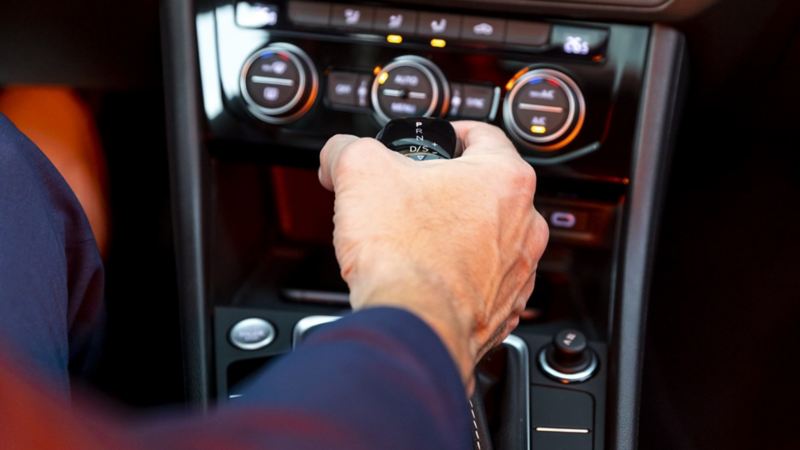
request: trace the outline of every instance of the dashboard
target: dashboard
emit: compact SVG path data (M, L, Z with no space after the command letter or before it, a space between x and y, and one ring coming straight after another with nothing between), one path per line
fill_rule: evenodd
M174 193L178 199L177 232L186 245L179 250L179 274L187 281L183 306L185 351L195 400L201 404L237 401L248 377L290 350L306 334L348 312L348 288L341 279L331 243L332 196L318 185L316 174L320 147L335 133L374 137L390 119L418 116L489 122L505 130L522 157L536 168L539 182L535 204L551 227L551 242L540 264L536 291L528 302L526 316L513 336L478 366L479 391L495 449L632 448L639 363L636 348L640 343L652 219L658 210L657 187L666 163L683 59L682 37L667 27L548 16L528 7L481 8L464 1L454 8L446 5L275 0L201 3L191 16L195 34L172 37L196 49L197 60L175 59L172 84L177 134L172 155Z

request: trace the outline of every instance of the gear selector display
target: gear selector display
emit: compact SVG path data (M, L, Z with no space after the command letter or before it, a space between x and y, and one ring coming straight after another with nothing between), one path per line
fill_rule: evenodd
M460 154L459 143L454 129L448 121L441 119L423 118L413 118L395 119L386 124L376 137L380 141L390 149L417 161L440 159L452 159Z

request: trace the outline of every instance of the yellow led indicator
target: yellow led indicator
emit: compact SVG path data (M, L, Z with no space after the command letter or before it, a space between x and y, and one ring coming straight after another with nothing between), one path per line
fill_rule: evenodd
M446 45L446 41L443 39L435 38L430 41L430 45L433 47L438 48L444 48Z
M387 72L381 72L377 79L378 79L378 83L381 85L385 83L389 77L389 73Z
M386 36L387 43L388 42L392 44L400 44L403 42L403 38L401 35L395 34L390 34Z
M530 129L532 133L537 134L543 134L547 132L546 127L538 125L532 125Z

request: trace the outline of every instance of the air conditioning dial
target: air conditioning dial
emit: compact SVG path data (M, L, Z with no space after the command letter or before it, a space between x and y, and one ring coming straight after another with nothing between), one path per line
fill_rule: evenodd
M539 69L526 69L515 76L511 82L511 87L505 99L503 113L506 130L520 143L534 150L541 151L553 151L563 148L577 136L583 124L586 106L582 93L576 82L562 72L551 69L537 68Z
M380 123L384 124L392 119L407 117L442 117L446 114L449 107L450 89L449 84L440 69L434 64L428 60L417 56L407 55L395 59L380 70L374 79L371 92L372 102L376 117Z
M274 43L250 56L242 68L240 83L241 92L249 112L258 119L271 124L284 124L298 119L311 109L317 97L319 85L317 72L313 63L306 53L296 46L286 43Z

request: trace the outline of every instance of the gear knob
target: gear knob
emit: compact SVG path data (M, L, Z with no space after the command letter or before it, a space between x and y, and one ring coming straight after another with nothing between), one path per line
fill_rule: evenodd
M434 118L403 118L390 120L375 137L390 149L417 161L437 159L451 159L460 155L462 150L453 126L446 120Z

